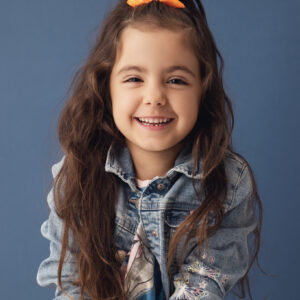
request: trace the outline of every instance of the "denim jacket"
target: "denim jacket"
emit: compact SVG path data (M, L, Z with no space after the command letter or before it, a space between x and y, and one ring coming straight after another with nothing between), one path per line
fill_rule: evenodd
M181 222L200 205L204 197L197 197L194 191L192 183L192 171L193 161L190 147L186 145L177 157L173 166L164 177L155 176L144 190L137 189L135 178L135 174L131 155L127 147L121 148L112 144L108 152L105 168L106 172L111 172L119 178L120 187L116 211L115 243L119 249L129 251L138 225L141 221L149 246L159 265L162 283L166 299L192 299L221 300L246 272L249 258L247 236L257 227L257 221L252 204L253 196L250 172L247 166L241 159L231 152L227 151L224 160L225 168L228 179L228 191L224 207L225 214L221 225L216 233L208 239L208 249L204 247L199 256L196 240L192 239L189 243L183 257L183 271L186 282L182 280L179 270L173 266L171 270L171 278L168 277L166 266L167 251L170 239ZM42 235L50 241L50 256L41 263L37 276L38 285L45 286L52 284L57 284L57 270L60 254L62 230L62 222L55 212L53 197L53 188L46 199L51 210L49 217L42 225L41 230ZM75 255L76 249L70 248L68 258L63 268L62 279L66 279L76 268ZM79 299L79 289L67 281L64 285L65 290L75 299ZM57 175L64 161L64 156L59 163L52 165L53 178ZM58 287L55 293L55 300L68 300ZM201 160L194 176L198 180L201 175Z

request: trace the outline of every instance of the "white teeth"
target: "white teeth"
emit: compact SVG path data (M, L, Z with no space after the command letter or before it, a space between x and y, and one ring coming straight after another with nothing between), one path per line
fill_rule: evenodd
M146 118L138 118L140 121L148 123L165 123L171 120L171 119L164 118L162 119Z

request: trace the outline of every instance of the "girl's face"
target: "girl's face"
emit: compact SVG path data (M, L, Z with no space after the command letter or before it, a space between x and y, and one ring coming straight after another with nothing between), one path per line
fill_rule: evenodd
M125 137L131 153L139 151L153 152L162 151L178 152L181 148L181 142L193 128L197 119L200 101L201 89L200 84L199 63L191 47L186 41L182 32L165 29L154 29L143 31L132 27L128 27L123 30L120 38L120 42L115 63L113 67L110 79L110 91L112 102L113 117L117 127ZM154 122L171 120L168 124L156 126Z

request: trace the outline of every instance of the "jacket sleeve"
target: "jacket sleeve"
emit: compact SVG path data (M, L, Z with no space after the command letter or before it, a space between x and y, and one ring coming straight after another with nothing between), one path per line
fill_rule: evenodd
M67 300L71 299L64 295L58 285L58 266L60 257L62 233L63 233L63 225L62 221L58 216L55 209L53 194L53 186L47 197L47 200L50 210L49 218L41 225L41 235L50 241L50 253L49 257L42 261L39 267L37 275L37 282L40 286L44 287L52 284L56 284L55 296L54 300ZM80 300L80 292L79 288L73 285L72 282L77 273L75 257L75 253L76 249L71 248L72 235L70 231L69 236L69 246L66 255L65 261L62 272L62 282L64 290L75 300ZM52 172L53 178L55 178L63 164L65 156L60 161L52 166Z
M208 239L208 249L202 250L199 257L196 242L194 242L183 262L182 268L186 284L182 279L180 273L176 273L173 279L175 290L169 299L171 300L180 299L189 299L222 300L232 287L236 284L238 280L244 276L247 270L249 262L248 243L248 235L257 227L257 220L255 216L255 210L252 205L253 197L251 179L248 167L244 165L239 175L237 183L234 187L232 200L231 204L225 213L223 221L215 234Z

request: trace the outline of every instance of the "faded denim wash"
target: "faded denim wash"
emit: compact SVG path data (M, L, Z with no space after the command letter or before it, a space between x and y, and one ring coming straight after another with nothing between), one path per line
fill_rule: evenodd
M137 188L135 181L135 174L131 156L128 147L121 148L113 143L108 152L105 170L114 174L120 179L119 197L116 210L116 219L115 240L117 247L121 250L129 251L138 225L141 220L149 245L159 265L162 277L162 283L166 299L194 299L221 300L246 272L249 258L247 236L257 227L257 221L252 205L253 196L250 172L246 164L231 152L227 151L224 162L226 173L228 177L228 192L224 207L225 213L224 219L219 229L208 241L209 251L203 249L199 257L195 239L191 240L184 255L183 271L186 279L190 284L190 286L183 282L178 269L173 266L169 280L166 269L166 258L169 241L178 226L190 213L197 208L203 199L203 192L200 200L196 195L192 185L192 167L193 163L190 146L186 145L176 159L173 167L162 177L158 176L154 177L143 191ZM52 284L57 284L57 270L60 254L62 231L62 222L55 212L53 197L53 189L50 190L47 199L50 209L49 219L42 224L41 231L42 235L50 241L50 256L41 263L37 276L38 285L45 286ZM66 279L76 268L74 256L76 250L70 247L68 259L64 265L62 280ZM75 299L79 299L80 290L69 282L64 285L67 292ZM57 175L64 161L64 156L59 163L52 165L53 178ZM55 294L55 300L68 300L57 287ZM199 179L201 175L201 160L194 178Z

